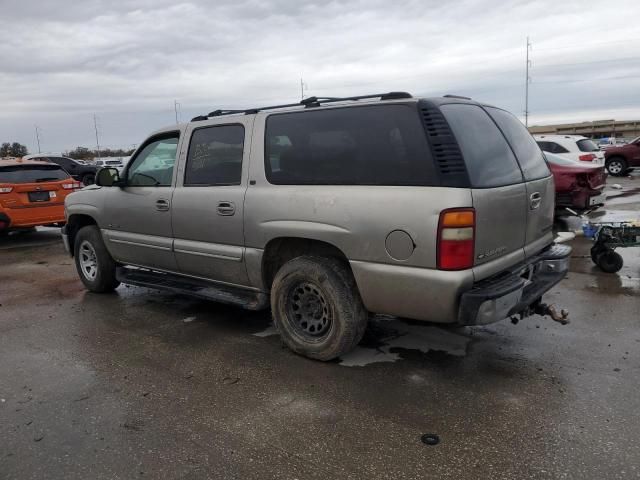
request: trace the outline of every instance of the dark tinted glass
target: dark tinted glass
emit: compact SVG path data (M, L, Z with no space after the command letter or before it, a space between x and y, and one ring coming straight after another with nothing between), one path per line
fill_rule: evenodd
M0 183L33 183L49 181L55 181L68 179L69 175L63 169L56 165L35 165L23 166L19 165L17 166L10 166L0 167Z
M341 185L402 185L413 186L432 185L434 181L433 167L424 131L420 123L416 107L404 105L371 106L343 108L272 115L267 120L265 151L265 168L268 181L274 184Z
M471 182L473 187L484 188L502 186L518 183L523 181L521 172L512 151L501 132L485 111L478 106L465 104L449 104L441 106L441 109L447 120L462 151Z
M576 142L578 147L580 151L585 152L596 152L600 151L599 148L592 140L588 139L581 139Z
M536 142L541 150L545 152L551 152L549 144L549 142L542 141L538 141Z
M569 152L566 148L559 144L554 142L549 142L550 148L551 148L550 152L558 154L559 153L569 153Z
M244 140L244 127L240 125L225 125L197 129L193 133L189 147L184 184L190 186L236 185L241 183L241 176Z
M523 173L526 180L534 180L547 177L551 174L544 159L540 148L534 139L523 124L514 116L510 113L496 108L488 108L486 109L502 131L508 142L515 153Z

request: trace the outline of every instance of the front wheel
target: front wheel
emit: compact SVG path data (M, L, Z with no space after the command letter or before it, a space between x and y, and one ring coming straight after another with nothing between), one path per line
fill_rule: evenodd
M343 262L332 258L303 256L292 259L279 269L273 283L271 293L271 304L275 326L284 342L293 352L318 360L327 361L345 354L353 349L362 338L367 325L368 313L363 304L352 273Z
M606 168L609 174L616 176L622 176L626 172L628 167L627 163L624 159L617 157L609 159L606 163Z
M80 229L75 238L74 247L75 264L81 280L87 289L92 292L99 293L112 292L120 283L116 278L116 264L105 247L99 228L93 224Z

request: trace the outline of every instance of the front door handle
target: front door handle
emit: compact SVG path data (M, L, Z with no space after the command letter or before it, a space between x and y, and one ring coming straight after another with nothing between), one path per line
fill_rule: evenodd
M539 192L535 192L530 195L530 209L533 210L537 209L540 206L542 198L540 193Z
M234 215L235 211L235 206L233 202L225 201L220 201L217 206L217 211L219 215L226 216L230 216Z
M156 209L159 211L168 211L170 208L170 204L168 199L165 199L161 198L156 201Z

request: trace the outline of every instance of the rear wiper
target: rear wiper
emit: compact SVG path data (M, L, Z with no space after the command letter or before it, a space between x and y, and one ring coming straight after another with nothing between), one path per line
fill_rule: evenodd
M40 178L36 180L36 183L38 183L47 181L58 180L56 177L43 177L45 178Z

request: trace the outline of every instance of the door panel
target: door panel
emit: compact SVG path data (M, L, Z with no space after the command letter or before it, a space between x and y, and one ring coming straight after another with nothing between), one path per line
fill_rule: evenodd
M173 187L127 187L122 189L115 187L109 188L105 204L107 224L104 232L107 245L110 252L115 259L120 262L173 271L178 270L172 248L173 238L171 226L171 216L170 210L164 210L162 205L170 204L173 191Z
M114 258L121 263L138 265L162 270L177 271L177 265L173 249L173 234L171 220L171 210L173 193L174 171L179 141L178 132L170 132L153 137L147 141L132 160L126 174L126 185L122 187L109 187L105 203L105 213L106 225L102 225L107 247Z
M524 259L524 252L525 238L527 226L526 206L526 188L524 183L494 188L472 190L473 204L476 211L475 254L475 265L479 265L514 252L514 259L519 258Z
M247 181L247 167L249 160L249 135L253 119L241 118L232 124L212 123L189 128L186 138L191 141L180 175L179 186L175 191L172 202L172 220L174 235L174 250L180 272L186 274L235 285L248 286L249 282L245 265L244 253L245 249L243 225L244 203Z
M176 237L174 241L175 254L180 271L186 274L207 278L212 280L241 285L248 285L248 280L244 260L243 209L245 187L240 186L216 187L184 187L175 191L173 199L173 225ZM233 215L222 214L218 211L220 203L236 205Z
M535 254L542 248L550 243L553 238L552 232L555 203L555 189L553 177L550 177L531 181L526 183L527 197L527 218L526 241L525 252L527 256Z

